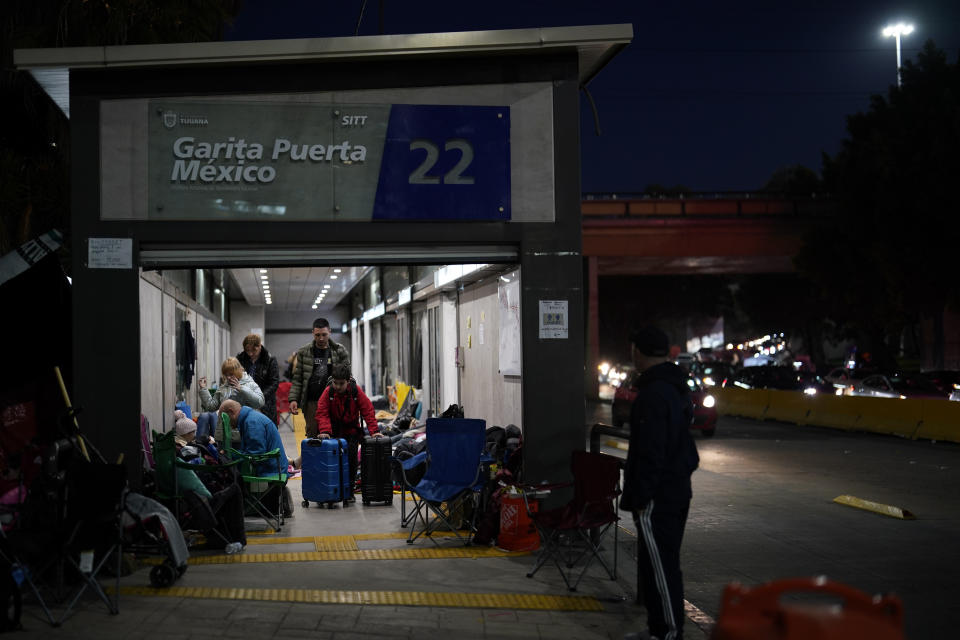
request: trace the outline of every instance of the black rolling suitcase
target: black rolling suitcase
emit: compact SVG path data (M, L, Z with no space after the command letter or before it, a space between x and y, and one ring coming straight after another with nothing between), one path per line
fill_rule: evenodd
M363 504L367 505L373 502L384 502L392 505L393 493L393 486L391 460L391 439L386 437L370 437L364 439L361 450L361 491Z

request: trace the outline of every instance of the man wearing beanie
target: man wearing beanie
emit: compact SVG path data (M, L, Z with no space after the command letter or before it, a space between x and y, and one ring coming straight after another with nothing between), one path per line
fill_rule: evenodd
M621 504L622 509L632 511L639 535L638 568L650 635L628 634L627 638L649 637L659 640L679 640L683 639L684 601L680 557L680 548L692 494L690 476L699 464L698 453L689 431L693 416L693 406L688 396L687 373L668 359L670 340L660 328L648 325L631 332L631 355L640 375L637 382L638 393L632 408L630 421L631 431Z

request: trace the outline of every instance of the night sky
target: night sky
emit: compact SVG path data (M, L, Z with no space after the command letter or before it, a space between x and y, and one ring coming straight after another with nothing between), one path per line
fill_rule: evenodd
M642 191L648 184L683 185L696 191L736 191L760 189L776 168L798 163L819 171L822 152L836 153L845 134L846 115L868 108L870 94L883 93L896 81L895 41L880 34L884 25L901 20L914 23L916 31L903 39L903 60L912 59L925 40L932 39L955 63L960 45L960 2L936 0L924 2L851 1L763 2L720 3L704 1L668 3L602 0L487 0L469 3L433 0L383 0L383 34L623 23L633 23L634 41L588 86L598 106L602 136L596 137L588 102L581 97L582 185L583 192L624 193ZM244 0L244 8L226 36L233 40L345 36L353 35L362 1L322 2L315 0ZM379 34L379 0L369 0L358 34Z

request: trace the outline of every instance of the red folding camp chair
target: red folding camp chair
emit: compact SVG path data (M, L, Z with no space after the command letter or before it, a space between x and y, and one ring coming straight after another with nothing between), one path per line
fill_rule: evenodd
M574 498L563 506L538 512L527 502L528 515L537 528L542 540L542 549L534 567L526 576L531 577L550 559L555 564L569 590L574 591L594 559L598 560L612 580L616 580L617 546L617 523L619 519L616 502L620 492L620 459L608 455L575 450L572 455L571 466L573 476ZM610 527L614 530L613 563L608 565L600 553L601 542ZM524 492L525 500L528 493L570 485L534 485ZM585 558L584 566L574 582L570 583L575 566Z
M276 393L277 423L278 428L285 423L291 431L295 431L290 411L289 398L289 394L292 383L288 381L284 381L279 383Z

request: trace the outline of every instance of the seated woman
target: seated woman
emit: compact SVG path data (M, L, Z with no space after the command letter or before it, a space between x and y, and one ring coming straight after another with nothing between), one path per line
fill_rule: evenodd
M217 529L224 540L226 553L235 553L243 549L246 544L243 497L240 486L234 481L221 479L214 474L203 474L206 482L194 471L180 467L176 468L178 486L186 492L190 491L206 500L217 519ZM188 462L193 459L198 459L204 464L218 464L207 447L195 441L197 425L180 411L175 411L175 441L179 456Z
M225 382L212 394L207 388L207 382L205 377L199 377L198 382L200 400L203 411L216 411L225 400L234 400L243 406L247 406L258 411L264 404L264 397L260 388L249 374L245 371L237 358L229 357L221 364L221 373ZM220 437L219 430L215 437L226 446L239 443L239 433L234 431L230 440Z

